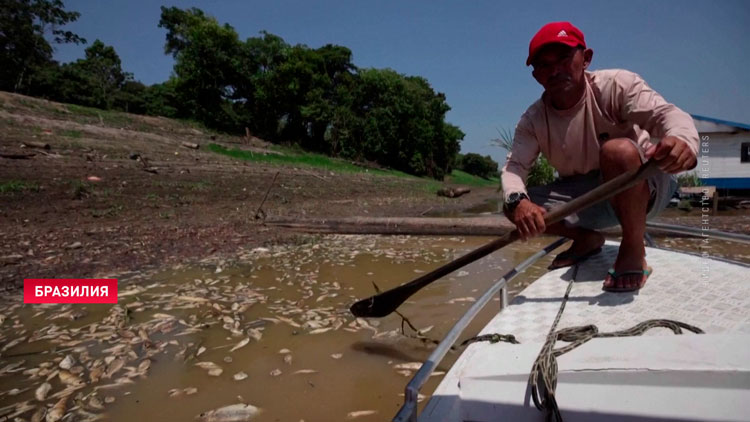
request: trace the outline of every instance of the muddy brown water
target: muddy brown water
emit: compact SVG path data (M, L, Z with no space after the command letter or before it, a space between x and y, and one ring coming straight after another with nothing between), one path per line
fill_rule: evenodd
M491 240L487 238L383 237L375 236L329 236L308 238L306 243L253 249L230 261L208 261L122 279L118 305L23 305L20 294L0 299L0 414L28 420L42 407L50 408L66 395L66 420L144 420L187 421L208 410L238 403L249 403L263 410L253 421L317 421L348 420L352 412L372 411L356 420L389 420L403 403L402 390L419 365L431 352L435 345L417 338L408 327L402 334L402 319L394 314L382 319L354 319L347 307L357 299L374 294L373 282L385 290L419 276ZM441 339L477 297L509 269L554 239L545 237L525 243L517 242L432 284L404 304L399 310L430 339ZM544 273L552 257L545 257L514 280L510 287L511 297ZM463 334L462 340L476 334L499 309L499 299L489 303ZM59 373L61 361L69 354L74 360L72 371L86 384L65 389ZM711 244L719 255L750 262L750 249L716 241ZM677 249L699 251L700 241L683 238L656 238L658 244ZM52 389L41 403L34 398L34 391L47 379ZM437 369L445 373L461 352L450 353ZM427 399L443 376L433 376L422 391Z
M233 262L203 263L140 276L138 281L121 283L118 305L23 305L21 296L3 297L0 346L22 337L21 343L5 349L0 357L0 410L0 415L25 408L13 404L26 404L27 411L16 416L28 421L41 406L51 407L61 397L48 398L65 388L58 373L60 360L70 354L76 363L73 370L87 385L69 391L66 420L95 420L98 414L111 421L153 420L176 421L193 420L199 413L231 404L248 403L263 409L257 421L316 421L347 420L350 412L370 410L377 412L356 420L389 420L401 406L403 389L414 372L414 363L423 361L435 346L417 338L409 328L401 334L402 319L395 314L382 319L355 320L347 310L356 299L374 294L373 281L384 290L416 277L487 242L489 238L459 238L332 236L312 239L310 243L252 250ZM399 309L428 338L440 339L473 301L503 273L553 239L541 239L504 249L427 287ZM545 272L549 259L544 259L516 279L511 294ZM495 299L469 327L463 338L476 334L500 307ZM91 383L92 374L110 370L114 359L123 360L122 369ZM52 388L42 403L34 399L34 391L48 378ZM200 362L211 362L223 370L217 377L209 375ZM459 353L451 353L437 370L446 372ZM423 391L428 396L442 377L434 376ZM103 403L103 411L91 406L92 400ZM246 379L234 380L237 373L246 373ZM233 351L247 338L247 344Z

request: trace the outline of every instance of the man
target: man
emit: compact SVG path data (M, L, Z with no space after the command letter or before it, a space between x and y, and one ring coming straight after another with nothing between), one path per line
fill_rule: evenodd
M557 256L550 269L572 265L600 251L605 239L597 230L620 224L623 235L616 261L604 279L603 290L619 292L637 290L644 286L651 271L646 262L644 242L645 222L665 208L677 187L673 174L694 168L697 163L698 135L690 116L665 100L634 73L621 69L587 71L594 52L587 48L583 33L569 22L554 22L543 26L530 42L527 64L533 66L532 77L545 88L542 97L528 108L517 125L513 144L502 173L505 215L516 225L523 240L544 233L565 236L574 241L570 248ZM649 158L657 162L661 172L616 196L553 225L544 226L545 210L577 197L628 170L638 167ZM525 180L540 152L558 172L560 178L548 186L526 189Z

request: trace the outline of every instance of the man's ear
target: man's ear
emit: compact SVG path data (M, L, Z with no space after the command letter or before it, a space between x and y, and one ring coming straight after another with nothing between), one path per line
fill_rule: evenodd
M584 53L584 60L583 65L584 69L587 69L589 64L591 63L593 55L593 50L591 49L585 49L583 55Z

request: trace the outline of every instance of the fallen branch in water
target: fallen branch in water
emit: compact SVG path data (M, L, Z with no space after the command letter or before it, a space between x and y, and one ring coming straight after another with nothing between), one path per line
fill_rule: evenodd
M279 218L272 220L266 220L264 224L311 233L366 234L437 235L464 236L500 236L515 228L511 222L502 216L493 216L489 217L457 218L394 217L357 217L334 219Z

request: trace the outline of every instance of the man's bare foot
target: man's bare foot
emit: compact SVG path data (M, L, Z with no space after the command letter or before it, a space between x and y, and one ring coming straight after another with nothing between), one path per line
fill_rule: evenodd
M642 287L651 271L646 272L649 268L645 259L645 248L641 239L630 241L624 239L621 243L616 261L613 267L614 273L618 275L614 278L610 272L606 277L603 286L605 290L622 291L631 291L636 290Z
M575 240L571 247L557 255L548 268L550 270L561 268L573 265L598 252L606 240L601 233L590 230L585 230L579 238Z

